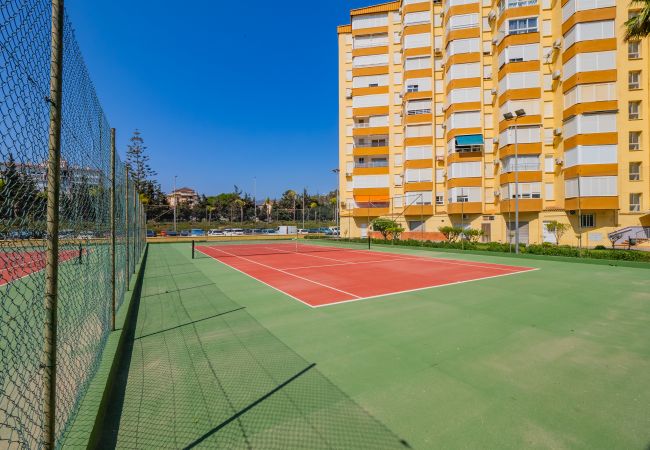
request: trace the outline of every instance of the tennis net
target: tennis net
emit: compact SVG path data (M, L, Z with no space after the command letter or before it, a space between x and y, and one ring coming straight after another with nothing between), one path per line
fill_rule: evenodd
M276 239L267 239L259 238L248 240L224 240L204 242L193 242L193 252L194 258L217 257L242 257L264 255L293 254L321 252L339 252L362 248L362 244L347 243L337 242L339 241L306 239L291 237Z

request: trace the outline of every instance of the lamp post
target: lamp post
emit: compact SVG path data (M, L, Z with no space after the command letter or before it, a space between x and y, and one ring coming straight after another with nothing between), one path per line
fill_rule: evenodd
M340 218L339 207L339 177L340 169L336 168L331 170L335 174L336 178L336 203L334 212L335 218L335 223L338 228L340 235L340 227L339 222Z
M174 187L173 185L174 193L173 191L174 196L174 200L173 219L173 224L174 232L178 231L177 230L177 210L178 196L176 190L176 185L177 175L175 175L174 178Z
M517 119L526 115L525 109L517 109L514 113L508 112L503 115L506 120L510 120L514 118L515 140L515 191L515 253L519 254L519 242L520 238L519 221L519 184L518 145L518 126Z

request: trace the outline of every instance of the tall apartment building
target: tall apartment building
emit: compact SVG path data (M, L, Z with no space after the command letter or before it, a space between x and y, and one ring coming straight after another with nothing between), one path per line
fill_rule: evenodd
M518 191L522 243L556 242L544 223L555 220L572 225L560 243L575 244L581 238L583 246L609 245L607 233L630 226L650 226L650 41L624 42L624 23L632 13L627 0L497 0L404 0L351 10L351 24L338 27L339 50L341 235L365 236L369 221L377 217L394 217L410 232L436 232L440 226L451 225L483 229L486 240L505 242L514 235L515 198ZM515 172L515 153L519 164Z

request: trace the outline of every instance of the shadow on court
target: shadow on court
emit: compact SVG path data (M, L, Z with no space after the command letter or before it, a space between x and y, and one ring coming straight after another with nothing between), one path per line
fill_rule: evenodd
M307 362L274 336L240 306L231 300L209 279L195 268L187 257L170 246L150 246L148 259L134 327L128 330L129 339L122 366L117 391L113 393L101 442L101 448L310 448L346 448L363 449L408 448L408 444L400 439L348 397L318 371L316 364Z

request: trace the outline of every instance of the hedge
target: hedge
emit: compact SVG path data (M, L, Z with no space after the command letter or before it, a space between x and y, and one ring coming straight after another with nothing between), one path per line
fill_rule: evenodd
M568 246L559 246L552 244L532 244L528 245L520 244L520 253L534 255L557 256L577 258L610 260L625 261L650 262L650 252L616 249L580 249ZM403 240L395 241L379 239L372 239L371 243L375 245L396 245L410 247L430 248L481 251L504 253L511 253L509 244L493 242L488 243L460 242L441 242L410 240ZM367 239L355 238L340 240L346 242L367 243ZM306 235L305 239L324 239L320 236L312 236Z

